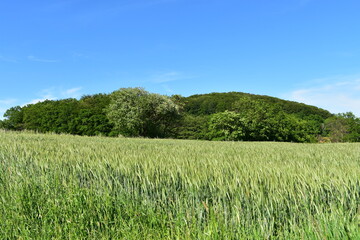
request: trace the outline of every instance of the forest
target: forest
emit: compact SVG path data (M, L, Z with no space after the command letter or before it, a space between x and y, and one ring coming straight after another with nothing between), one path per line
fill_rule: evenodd
M61 134L92 136L166 138L229 141L268 141L291 142L360 142L360 119L351 112L334 114L326 110L301 103L284 100L274 97L237 92L203 94L186 97L178 95L167 96L148 92L142 88L122 88L109 94L86 95L78 99L49 100L23 106L16 106L7 110L4 115L4 120L0 121L0 128L15 131L29 130L42 133L51 132Z

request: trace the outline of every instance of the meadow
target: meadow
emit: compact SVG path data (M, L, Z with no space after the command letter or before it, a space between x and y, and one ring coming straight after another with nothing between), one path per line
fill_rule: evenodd
M360 239L360 143L316 144L306 144L263 142L220 142L158 139L89 137L48 134L41 134L0 131L0 239Z

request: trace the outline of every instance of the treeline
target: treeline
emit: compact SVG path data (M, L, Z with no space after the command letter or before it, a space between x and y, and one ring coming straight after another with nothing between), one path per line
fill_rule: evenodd
M94 95L83 96L80 100L74 99L55 100L57 101L48 100L34 104L30 104L23 107L17 106L9 109L4 113L5 120L2 121L3 128L11 130L32 130L44 133L46 132L65 133L79 135L89 135L87 136L101 135L110 136L113 126L109 121L104 111L105 108L109 105L110 101L109 95L103 94L98 94Z
M5 120L0 121L0 128L11 130L33 130L39 132L49 132L93 136L97 135L110 136L134 136L168 138L214 140L249 141L334 142L360 142L360 119L351 113L338 114L334 115L323 109L308 105L267 96L255 95L237 92L204 94L185 97L174 95L170 97L148 92L141 88L123 88L108 94L85 95L80 99L48 100L34 104L30 104L22 107L18 106L8 109L4 115Z

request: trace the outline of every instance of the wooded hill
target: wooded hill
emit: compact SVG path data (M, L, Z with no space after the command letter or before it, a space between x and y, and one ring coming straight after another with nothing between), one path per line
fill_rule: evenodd
M331 141L335 142L348 141L355 142L360 140L360 120L351 113L332 114L326 110L304 104L267 96L236 92L203 94L184 97L179 95L167 96L150 93L141 88L122 88L110 94L103 94L87 95L79 99L48 100L34 104L30 104L22 107L18 106L11 108L4 114L5 120L0 121L0 128L11 130L32 130L40 132L50 132L92 136L96 135L111 136L135 136L169 138L215 140L248 141L281 141L304 142Z
M194 95L184 98L185 106L185 111L191 114L198 115L208 115L228 110L231 111L235 110L234 108L234 104L239 101L248 101L246 100L261 101L273 105L277 105L287 113L292 114L297 114L298 116L307 117L305 116L315 115L325 119L333 115L328 111L317 107L304 104L292 101L284 100L277 98L269 96L252 94L240 92L229 92L227 93L212 93L206 94Z

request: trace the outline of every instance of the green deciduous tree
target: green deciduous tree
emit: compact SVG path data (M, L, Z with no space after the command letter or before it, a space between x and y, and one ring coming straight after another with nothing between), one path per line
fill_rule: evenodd
M92 136L97 135L105 135L105 136L109 135L112 130L113 126L109 121L106 115L105 110L110 102L110 96L106 94L97 94L93 95L88 95L84 96L79 100L78 109L78 114L73 121L76 128L76 134Z
M23 130L24 128L24 124L23 117L24 119L23 109L19 106L14 106L16 107L12 107L6 111L4 115L5 119L3 122L3 127L10 130Z
M244 118L238 113L231 111L226 111L214 114L213 114L209 122L209 133L210 139L215 140L222 140L231 141L244 140L247 130L245 125Z
M280 104L273 104L260 100L253 100L248 97L245 97L238 102L234 103L234 109L242 118L242 124L246 130L244 140L259 141L283 141L306 142L316 141L316 137L321 131L321 123L312 119L307 120L301 118L296 114L290 114L285 112Z
M63 100L58 100L56 101L48 100L34 104L30 104L24 107L23 106L24 122L24 127L29 130L33 130L41 132L68 133L75 134L75 127L73 121L77 115L78 105L78 101L75 99L65 99Z
M327 119L326 118L325 125L325 130L330 138L332 142L359 142L360 140L360 119L356 117L353 113L349 112L345 113L341 113Z
M208 128L208 124L209 116L207 115L200 115L198 116L190 114L183 114L179 120L177 120L175 125L173 129L175 132L175 137L182 139L208 139L208 133L207 135Z
M174 119L178 118L179 112L179 108L169 97L157 94L150 93L141 88L122 88L111 93L111 101L107 109L107 115L111 123L113 123L115 130L118 130L122 134L126 136L163 137L167 135Z

